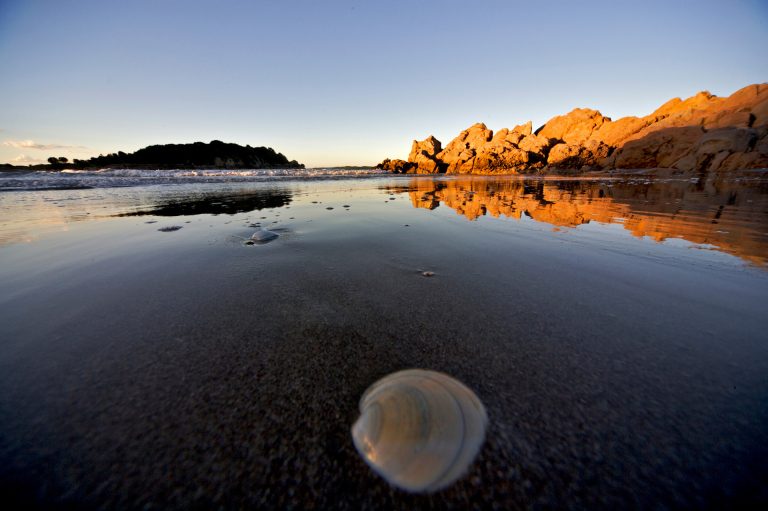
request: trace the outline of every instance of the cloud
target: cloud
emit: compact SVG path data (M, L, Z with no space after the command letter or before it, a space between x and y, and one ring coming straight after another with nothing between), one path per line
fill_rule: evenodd
M32 164L43 163L44 160L33 158L23 154L19 155L19 156L12 160L12 163L17 164Z
M37 143L32 140L7 140L2 143L4 146L17 148L39 150L66 149L88 149L83 146L52 144L45 144Z

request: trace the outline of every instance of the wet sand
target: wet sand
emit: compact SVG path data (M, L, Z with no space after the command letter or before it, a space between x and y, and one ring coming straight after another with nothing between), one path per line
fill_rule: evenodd
M139 509L238 508L392 509L493 508L716 508L760 505L768 500L768 353L766 308L768 271L726 253L635 237L620 225L590 224L560 232L530 218L481 217L472 222L444 205L433 210L413 208L409 194L391 191L408 181L390 179L268 185L231 189L223 200L191 187L171 191L88 191L48 193L54 201L75 197L64 210L77 210L76 204L119 204L119 208L89 209L96 220L63 221L66 231L29 226L30 242L0 246L0 489L4 500L26 506ZM448 490L424 497L395 490L370 471L353 448L349 432L362 391L385 374L412 366L444 371L470 386L485 404L489 417L488 439L468 474ZM179 205L194 201L234 203L232 194L257 195L266 189L290 197L249 210L168 213L168 193ZM237 236L247 237L257 222L282 234L274 243L246 247ZM173 224L183 228L173 232L157 231ZM140 217L113 215L149 211Z

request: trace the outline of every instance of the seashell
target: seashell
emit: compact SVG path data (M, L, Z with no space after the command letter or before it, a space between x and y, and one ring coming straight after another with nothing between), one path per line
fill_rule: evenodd
M280 236L276 233L262 228L259 228L250 238L251 241L262 243L266 243L275 239Z
M352 438L358 452L373 470L393 485L412 492L432 492L445 488L464 474L478 453L484 440L487 417L484 407L476 395L462 383L445 374L428 370L412 369L397 372L382 378L366 390L359 403L361 415L352 427Z

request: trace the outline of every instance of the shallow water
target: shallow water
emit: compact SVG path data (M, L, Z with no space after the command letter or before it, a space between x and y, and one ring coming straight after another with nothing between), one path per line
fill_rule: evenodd
M163 182L94 180L85 188L15 185L0 197L0 491L21 503L74 504L80 507L162 508L266 506L428 508L466 505L512 507L713 507L760 502L767 474L768 364L765 305L768 294L768 180L755 175L727 181L636 179L545 179L383 176L347 177L322 174L309 179L261 176L170 176ZM386 485L358 458L349 435L361 393L382 375L412 366L444 371L468 384L487 406L490 421L486 445L469 474L450 489L430 497L406 495ZM280 234L267 245L245 244L259 226Z
M117 217L161 217L247 214L229 221L251 220L249 213L264 210L277 213L293 201L313 193L323 195L328 205L355 195L365 209L355 209L357 215L374 214L379 205L375 195L377 189L387 200L407 198L414 208L434 210L440 207L451 209L472 222L489 217L512 220L515 227L530 219L563 235L592 231L607 235L614 231L612 224L620 225L633 236L657 242L644 244L652 250L661 251L674 245L726 253L757 266L765 266L768 261L768 179L757 176L726 180L628 178L578 179L558 178L536 179L480 177L386 177L362 170L368 179L339 180L344 174L317 174L322 179L310 180L273 178L244 181L249 174L238 174L225 181L209 181L223 176L217 173L198 179L182 174L173 177L185 181L144 184L144 177L115 185L115 179L100 177L96 188L78 188L93 175L70 184L70 188L51 189L49 179L58 182L63 178L55 175L16 187L8 187L0 197L0 245L29 241L59 230L69 231L75 222L113 219Z

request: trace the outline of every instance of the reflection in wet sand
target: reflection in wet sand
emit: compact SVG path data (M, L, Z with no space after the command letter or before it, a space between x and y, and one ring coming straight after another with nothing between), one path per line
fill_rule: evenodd
M285 190L263 190L255 192L220 194L216 193L198 196L174 198L160 203L154 203L130 212L120 214L116 216L142 216L146 215L165 216L182 216L206 214L214 215L223 214L231 215L258 210L273 208L279 208L290 204L292 199L292 192Z
M69 230L69 222L73 219L59 204L41 201L35 204L33 208L28 208L23 204L16 208L13 215L4 214L0 220L0 247L16 243L31 243L37 241L42 233L63 232Z
M75 189L38 190L4 193L0 198L0 246L35 242L49 233L68 231L71 224L86 221L106 221L114 217L149 216L165 217L203 215L233 215L259 210L288 206L293 199L292 191L280 188L271 188L255 190L207 190L202 192L192 187L183 187L178 189L122 188L85 190Z
M574 227L591 222L620 223L635 236L651 238L659 242L672 238L681 238L696 244L708 245L756 264L765 265L768 261L768 182L752 180L703 182L636 180L617 181L605 180L517 180L475 177L452 179L432 179L414 178L407 186L388 191L408 192L414 208L434 209L443 204L471 220L486 215L519 219L522 215L558 227Z
M628 179L532 179L509 177L426 177L386 178L373 185L369 180L356 181L354 186L340 189L336 182L308 185L240 184L223 187L219 184L74 190L7 192L0 199L0 246L39 240L45 234L68 230L73 223L107 221L116 217L152 216L163 217L206 215L229 217L258 210L275 210L290 206L308 191L348 202L350 193L366 199L369 192L377 196L364 204L378 203L379 191L408 197L414 207L432 209L445 205L472 221L484 216L518 219L524 215L557 229L572 228L592 222L621 225L634 235L659 241L676 238L734 255L754 264L768 265L768 180L761 178L697 181L642 178ZM361 215L366 209L358 207L355 212ZM325 203L321 209L333 208Z

